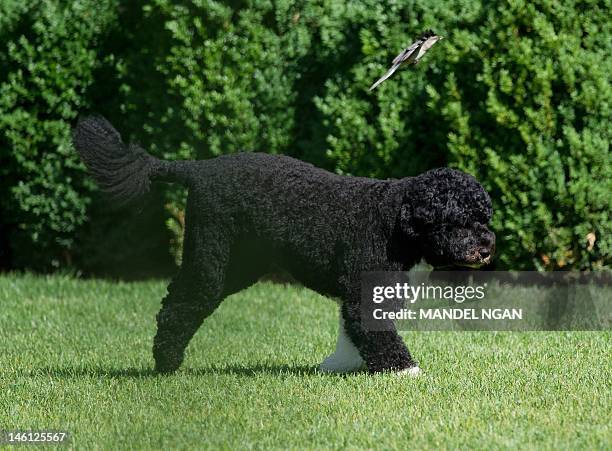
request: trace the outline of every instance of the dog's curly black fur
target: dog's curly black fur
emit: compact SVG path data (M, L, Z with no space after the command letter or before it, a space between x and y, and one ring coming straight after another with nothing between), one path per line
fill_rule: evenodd
M490 197L473 177L452 169L435 169L418 176L399 180L380 180L336 175L289 157L255 153L240 153L203 161L160 161L136 146L126 146L117 131L101 117L90 117L79 122L73 136L75 146L99 185L121 201L136 197L147 190L151 179L182 182L188 186L183 262L179 272L170 285L157 318L158 328L153 349L157 371L172 372L181 365L186 346L203 321L229 295L248 287L273 268L282 268L306 286L322 294L340 299L347 333L371 372L406 369L416 365L396 330L371 332L362 326L360 303L360 274L365 271L405 271L424 258L433 265L476 264L487 262L494 245L494 235L486 228L492 214Z

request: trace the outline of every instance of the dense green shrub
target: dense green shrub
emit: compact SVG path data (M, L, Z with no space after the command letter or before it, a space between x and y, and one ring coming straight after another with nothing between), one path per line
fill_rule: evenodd
M289 154L341 173L381 177L400 177L447 164L475 174L493 195L501 268L596 268L610 265L611 245L610 199L612 195L612 163L609 151L611 40L608 1L548 2L457 0L378 1L212 0L144 0L122 3L116 11L108 0L97 7L95 18L87 13L89 2L42 2L35 8L9 2L0 18L0 35L6 48L0 54L2 97L0 105L0 171L1 227L6 228L27 244L19 251L42 245L54 252L74 246L74 231L85 218L88 189L80 166L67 146L68 125L78 112L90 106L108 116L128 138L139 142L158 156L168 158L205 158L246 149ZM418 66L401 71L372 93L367 88L385 71L390 60L421 31L430 27L446 37ZM168 222L179 248L184 191L177 187L165 191Z
M554 2L514 0L510 2L487 2L480 17L463 30L454 30L446 48L448 75L443 84L429 87L431 106L442 113L448 136L449 163L474 174L482 181L495 199L496 212L494 222L500 241L502 263L511 268L596 268L609 265L612 252L612 224L609 217L612 195L612 159L609 151L612 92L610 85L612 42L609 15L609 2L591 1Z
M70 143L70 124L84 106L84 91L93 82L92 73L96 63L96 48L99 36L108 22L114 20L113 1L81 0L68 2L52 1L30 2L4 0L0 9L0 221L3 229L4 253L11 252L13 265L43 269L69 263L76 231L85 220L90 188L84 175L84 168L74 153Z

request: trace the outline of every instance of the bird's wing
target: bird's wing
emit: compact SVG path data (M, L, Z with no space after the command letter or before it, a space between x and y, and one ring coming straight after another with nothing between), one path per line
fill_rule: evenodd
M418 40L411 44L408 48L404 49L401 53L396 56L392 62L392 64L396 64L407 60L410 56L419 46L422 42L422 41L423 40L419 39Z
M377 87L379 85L390 77L397 69L400 65L400 63L397 63L392 66L385 74L372 85L369 89L371 91Z
M419 47L418 52L415 58L416 61L420 60L424 55L439 39L437 36L434 36L430 37Z

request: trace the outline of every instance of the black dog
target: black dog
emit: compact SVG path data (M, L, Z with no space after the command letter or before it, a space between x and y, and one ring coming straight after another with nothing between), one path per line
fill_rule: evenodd
M130 200L147 191L151 179L177 181L188 186L183 264L171 283L157 318L158 328L153 348L157 371L172 372L181 365L186 346L201 324L227 296L248 287L273 268L282 268L307 287L341 301L341 321L347 333L343 340L355 348L371 372L419 369L396 331L368 331L361 323L360 300L360 274L365 271L405 271L423 259L433 265L478 265L488 263L494 248L494 234L486 227L492 215L490 197L473 177L452 169L435 169L416 177L393 180L380 180L336 175L289 157L254 153L241 153L200 161L161 161L136 146L126 146L117 131L102 117L90 117L79 122L73 136L75 146L99 186L122 201ZM340 365L340 370L355 369ZM328 365L324 370L338 369Z

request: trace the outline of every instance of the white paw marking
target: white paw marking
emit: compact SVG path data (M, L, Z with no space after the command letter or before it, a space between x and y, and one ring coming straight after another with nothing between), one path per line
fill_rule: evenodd
M415 367L407 368L397 372L398 375L405 376L415 377L421 375L423 371L417 366L413 366Z
M336 351L325 359L319 367L320 371L330 373L343 373L359 371L365 367L365 363L356 347L355 347L346 333L344 326L344 321L340 313L339 330Z
M428 273L432 271L434 267L428 263L426 261L423 257L419 263L418 263L411 268L408 272L409 273L409 277L414 275L416 273L421 273L425 272Z

